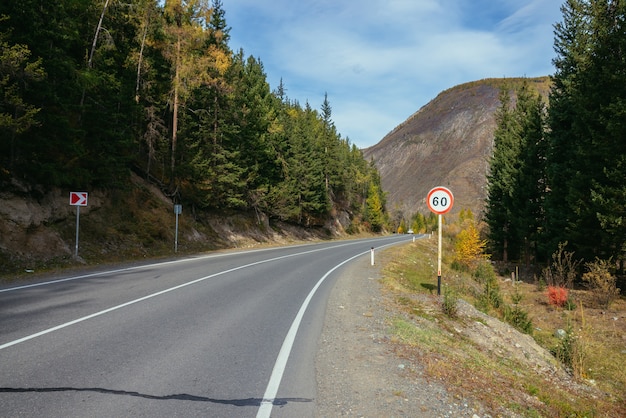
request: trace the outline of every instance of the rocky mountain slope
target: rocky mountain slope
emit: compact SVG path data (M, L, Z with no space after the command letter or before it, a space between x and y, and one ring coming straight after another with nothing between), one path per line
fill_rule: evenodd
M367 160L373 159L380 173L383 187L387 194L387 206L390 211L401 210L406 218L417 212L428 213L425 200L429 190L436 186L446 186L453 192L455 200L452 214L466 208L477 214L482 212L486 195L486 178L493 146L493 134L496 126L495 113L500 104L499 99L500 88L505 85L513 90L525 79L512 79L487 79L460 85L444 91L387 135L377 144L363 151ZM550 82L549 77L527 79L532 88L547 98Z

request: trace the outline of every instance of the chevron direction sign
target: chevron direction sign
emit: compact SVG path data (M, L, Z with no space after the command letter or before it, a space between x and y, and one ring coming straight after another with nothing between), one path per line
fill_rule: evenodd
M88 192L70 192L70 200L69 204L73 206L87 206L88 198Z

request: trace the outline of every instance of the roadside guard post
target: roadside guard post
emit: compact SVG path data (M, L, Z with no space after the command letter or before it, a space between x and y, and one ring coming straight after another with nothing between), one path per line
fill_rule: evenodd
M441 295L441 269L442 247L442 215L450 211L453 205L454 199L452 192L448 189L442 186L438 186L430 190L427 196L427 204L430 211L438 215L438 273L437 294Z
M375 264L375 254L374 247L371 247L371 253L370 251L371 257L371 265L374 266Z

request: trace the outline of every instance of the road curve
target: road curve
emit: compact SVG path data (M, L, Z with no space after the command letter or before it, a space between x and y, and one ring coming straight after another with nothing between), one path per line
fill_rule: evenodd
M0 288L0 410L2 416L45 417L103 417L122 416L145 417L294 417L314 416L315 410L315 374L313 363L328 297L337 276L347 262L370 263L370 250L410 241L412 236L396 235L382 238L333 242L248 251L219 253L58 278Z

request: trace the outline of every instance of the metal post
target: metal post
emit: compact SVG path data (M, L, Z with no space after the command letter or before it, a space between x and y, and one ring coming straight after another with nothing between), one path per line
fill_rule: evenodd
M440 213L438 216L438 273L437 294L441 296L441 270L442 248L442 216Z
M76 231L75 250L75 257L78 257L79 239L79 223L80 211L80 207L78 204L76 207Z
M175 236L175 252L177 252L178 242L178 219L179 215L177 211L176 215L176 219Z
M178 242L178 230L179 216L182 212L182 205L180 204L175 204L174 207L174 212L176 217L175 238L175 252L177 252Z

